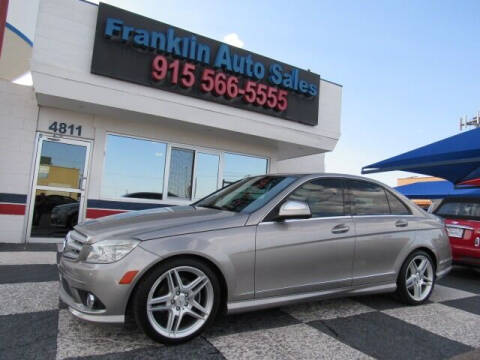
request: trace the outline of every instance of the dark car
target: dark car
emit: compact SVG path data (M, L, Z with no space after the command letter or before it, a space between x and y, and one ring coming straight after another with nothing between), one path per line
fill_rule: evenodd
M76 225L78 221L79 207L79 202L74 202L76 203L71 203L59 205L54 207L51 212L50 219L51 224L64 227L68 229L72 229Z

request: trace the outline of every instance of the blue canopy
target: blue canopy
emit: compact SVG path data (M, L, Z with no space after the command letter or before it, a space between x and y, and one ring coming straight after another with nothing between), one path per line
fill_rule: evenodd
M480 177L480 127L439 141L379 162L366 166L362 168L362 174L375 173L396 170L400 170L439 177L450 181L455 184L478 177Z
M418 182L406 185L395 187L396 190L410 199L435 199L456 196L462 197L463 196L475 196L480 197L480 189L456 189L452 183L448 181L434 181L430 182Z

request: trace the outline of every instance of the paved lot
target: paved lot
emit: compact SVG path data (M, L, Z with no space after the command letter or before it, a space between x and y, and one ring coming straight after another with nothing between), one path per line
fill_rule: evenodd
M120 326L89 324L76 319L59 302L57 294L58 289L54 247L48 246L23 247L0 244L0 359L191 359L351 359L355 358L404 359L442 359L454 357L461 359L480 359L480 328L480 273L460 268L438 284L429 303L418 307L404 307L389 296L370 296L317 302L220 318L205 335L181 346L168 347L151 342L137 328L127 329Z

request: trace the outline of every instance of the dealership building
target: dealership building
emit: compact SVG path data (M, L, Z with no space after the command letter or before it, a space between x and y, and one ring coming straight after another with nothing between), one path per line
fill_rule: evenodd
M127 211L190 203L228 184L250 175L290 172L324 172L324 154L333 150L339 138L342 87L312 72L239 48L105 4L96 5L82 0L39 0L23 1L28 17L10 3L3 33L3 50L0 56L0 242L57 242L79 221ZM28 64L34 86L22 86L10 82L24 64ZM34 18L30 35L24 32L18 22Z

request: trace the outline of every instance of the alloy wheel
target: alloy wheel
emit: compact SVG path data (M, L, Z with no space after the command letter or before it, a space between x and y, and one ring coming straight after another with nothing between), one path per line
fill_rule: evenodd
M200 269L190 266L179 266L168 270L159 277L152 286L147 297L147 318L151 325L159 334L171 339L176 339L186 337L192 334L202 327L209 317L214 303L214 293L212 284L209 278Z
M434 275L433 267L429 258L423 254L419 254L412 259L406 270L407 271L405 279L407 292L412 299L416 301L424 301L429 295L433 286Z

